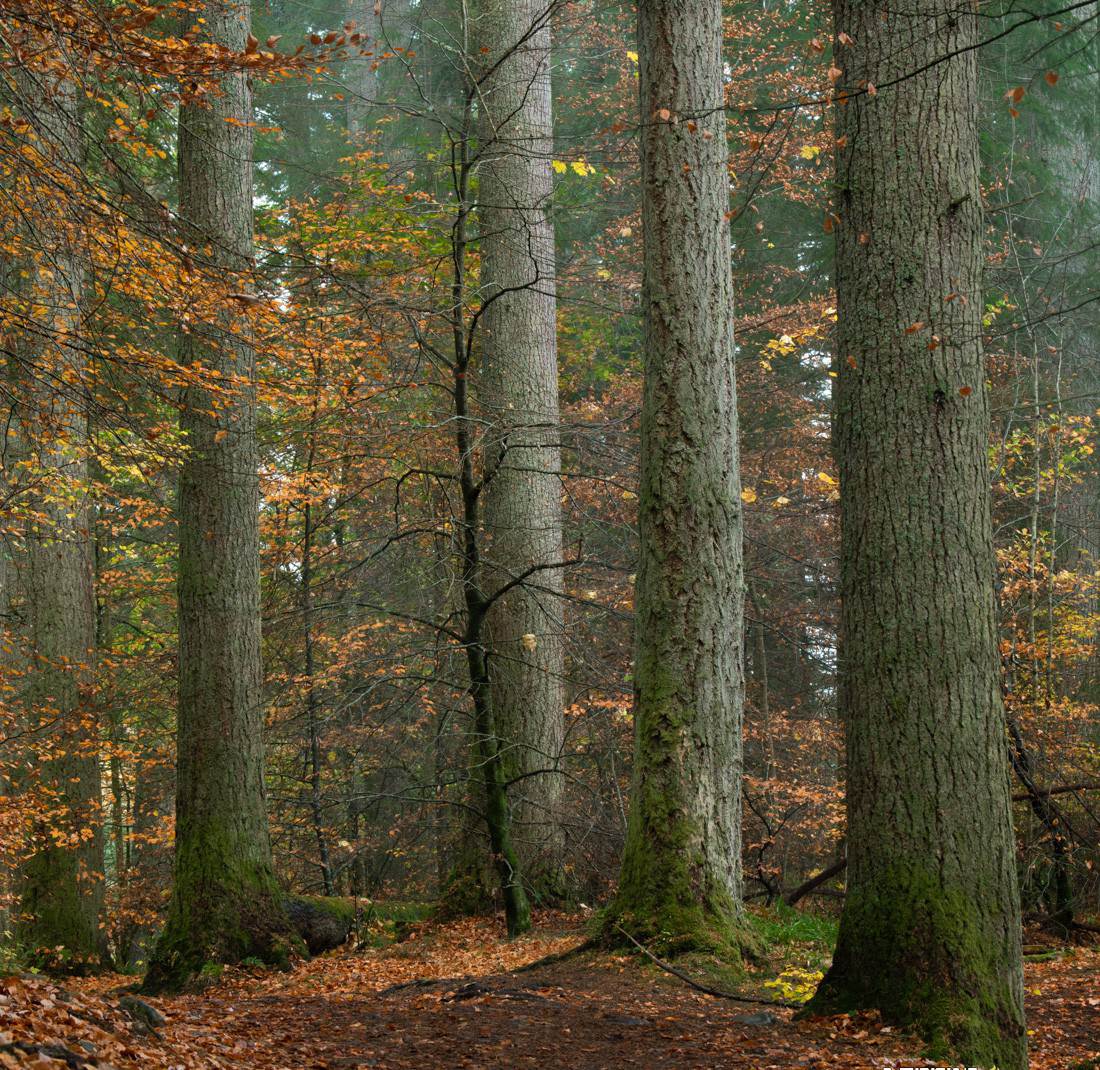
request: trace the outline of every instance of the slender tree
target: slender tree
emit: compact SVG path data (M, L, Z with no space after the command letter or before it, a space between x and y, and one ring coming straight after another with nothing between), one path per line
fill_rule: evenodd
M643 0L639 5L638 40L642 140L644 371L639 509L640 559L635 598L635 744L633 794L619 891L604 919L611 938L620 926L637 936L654 937L674 948L706 947L734 955L747 945L741 906L741 807L743 676L742 506L739 475L722 55L722 14L720 0Z
M26 553L26 592L31 656L26 694L36 732L42 732L42 753L50 755L40 771L57 826L44 835L22 869L18 937L26 949L54 968L79 970L97 966L107 952L99 917L103 904L103 839L97 721L91 700L96 618L88 461L88 408L85 395L87 374L83 325L87 274L78 225L58 217L53 185L33 195L36 218L27 242L40 246L43 262L28 298L37 327L18 344L19 435L26 460L43 474L44 492L34 506ZM16 81L19 108L31 121L43 168L52 168L62 190L79 185L84 156L79 91L69 78L25 69Z
M918 0L903 10L839 0L834 5L843 88L837 115L839 139L836 240L838 308L835 438L842 502L841 706L847 745L848 885L835 959L811 1005L814 1010L878 1009L888 1021L917 1028L935 1046L975 1064L1013 1070L1026 1065L1022 1001L1020 922L995 619L987 441L990 426L982 348L982 209L979 182L975 10L939 0Z
M563 661L561 575L562 542L554 232L548 209L553 191L550 61L552 0L480 0L474 24L477 62L483 67L478 89L479 122L478 215L483 310L479 337L482 359L478 383L486 430L484 590L490 591L529 573L529 579L495 602L487 619L491 695L507 780L517 846L527 882L543 894L558 890L562 843L559 819L562 779L555 771L563 743Z
M257 957L270 962L285 961L295 941L273 870L263 784L263 709L260 647L259 492L254 385L255 356L240 297L226 299L227 309L218 321L191 327L183 336L181 363L203 369L205 382L187 389L180 421L188 451L181 469L178 496L179 532L178 596L180 641L175 874L169 917L150 964L145 986L152 990L181 987L209 964ZM251 93L245 72L230 72L221 79L220 94L181 105L179 125L179 215L190 244L206 266L247 287L252 261ZM243 53L249 34L248 8L227 0L208 0L203 9L203 29L213 43Z

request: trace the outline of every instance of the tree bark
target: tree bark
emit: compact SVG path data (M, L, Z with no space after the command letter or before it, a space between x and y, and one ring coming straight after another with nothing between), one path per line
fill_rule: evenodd
M473 717L472 778L481 788L486 826L503 899L509 936L517 936L530 928L530 907L523 885L519 860L511 834L511 815L500 751L500 736L493 707L485 641L486 613L491 606L482 589L484 574L481 540L483 519L481 501L485 485L475 472L476 427L470 409L469 380L472 343L466 311L468 290L467 261L469 250L468 226L471 212L471 145L473 104L476 88L470 81L465 87L463 116L455 146L455 214L452 229L452 265L450 320L453 348L451 362L455 449L462 505L457 540L464 622L459 644L465 655ZM456 870L451 883L462 885L462 873Z
M228 391L219 397L204 385L188 387L180 419L189 449L180 471L178 592L180 641L175 878L168 919L151 962L145 985L151 990L177 989L216 964L251 957L282 963L299 943L284 910L272 863L264 793L262 665L260 647L259 493L254 382L255 358L247 319L231 299L218 321L197 325L182 336L181 363L202 366L206 375ZM199 262L240 291L248 288L252 257L251 96L245 73L231 73L222 78L222 94L181 106L179 129L180 217ZM203 10L205 32L213 42L243 52L249 30L248 8L228 0L208 0Z
M976 14L944 0L918 0L902 13L853 0L834 0L835 26L855 43L836 47L844 72L838 122L836 446L842 500L840 702L847 743L848 890L833 962L809 1010L878 1009L887 1021L917 1029L933 1048L974 1064L1012 1070L1026 1066L1022 997L1020 920L993 593L994 570L987 448L990 421L982 347L982 223L977 126ZM891 80L927 65L928 70L890 87Z
M562 542L554 231L548 210L553 192L550 60L552 0L479 0L473 33L483 74L479 86L479 183L477 211L480 235L481 295L479 398L485 421L485 594L531 569L562 561ZM555 770L563 747L564 726L562 573L559 568L542 569L492 605L487 620L488 668L503 771L508 787L516 845L528 885L543 898L560 893L563 843L559 814L563 778Z
M722 12L719 0L641 0L638 35L642 137L644 368L639 509L640 563L636 587L635 746L631 811L618 893L607 914L605 931L613 938L616 923L641 939L654 938L674 949L709 948L734 958L751 944L743 921L741 862L742 717L744 700L742 527L736 402L725 117L723 109Z
M33 958L52 969L78 971L98 967L106 955L105 935L99 924L103 901L103 834L98 727L92 699L96 617L88 454L87 366L82 341L86 271L77 224L66 225L55 203L39 205L43 229L31 236L42 241L45 267L39 270L29 300L42 329L21 351L20 444L43 475L44 492L35 503L27 543L27 590L31 658L25 695L29 714L50 757L41 762L40 783L50 794L51 812L35 837L35 850L21 869L18 940ZM49 164L63 174L77 176L85 163L78 91L74 83L42 75L21 79L22 103Z

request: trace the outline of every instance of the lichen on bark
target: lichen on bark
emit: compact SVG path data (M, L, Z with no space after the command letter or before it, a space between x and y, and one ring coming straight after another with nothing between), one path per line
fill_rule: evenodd
M622 943L622 930L671 950L708 949L734 960L754 945L741 906L741 809L743 677L742 509L738 453L725 123L723 111L722 14L718 0L645 0L639 6L638 38L642 150L645 334L639 508L640 559L635 597L634 772L628 831L618 893L601 918L604 937Z

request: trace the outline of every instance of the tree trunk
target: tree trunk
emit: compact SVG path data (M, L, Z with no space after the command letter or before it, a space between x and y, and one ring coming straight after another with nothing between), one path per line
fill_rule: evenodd
M720 0L642 0L639 6L645 333L639 522L640 560L636 591L635 748L631 811L619 890L606 918L608 935L620 924L639 938L656 938L672 949L709 948L733 957L750 944L743 921L741 875L742 714L744 697L742 527L736 405L725 117L723 112L722 15Z
M273 869L265 805L262 674L260 646L259 495L253 351L249 326L236 301L226 300L227 310L216 322L193 326L183 337L181 363L197 364L231 391L220 398L198 385L187 390L180 422L189 448L180 473L178 590L180 643L175 879L168 919L145 980L151 990L180 988L210 965L253 957L283 963L298 942L284 909ZM197 259L238 291L248 288L252 261L251 100L247 75L233 72L222 79L223 95L210 95L204 107L188 101L181 107L179 129L180 215ZM235 51L244 51L248 30L247 9L229 0L208 0L203 11L208 38Z
M553 191L549 0L480 0L474 35L485 74L479 88L479 221L482 295L480 400L486 425L484 442L486 472L484 586L486 595L534 567L551 565L562 560L562 542L554 231L548 212ZM559 813L563 780L556 770L564 740L562 570L551 567L540 570L493 604L487 620L488 669L503 770L508 787L516 845L529 886L544 897L560 893L563 844Z
M1026 1065L1022 999L1020 919L995 621L987 440L990 423L982 348L982 221L976 117L976 15L945 0L920 0L901 13L849 0L835 0L835 26L855 43L836 47L848 99L838 108L837 333L835 439L842 499L840 704L848 752L848 888L834 961L811 1005L811 1011L878 1009L890 1023L914 1027L934 1046L974 1064L1012 1070ZM927 65L927 70L891 87L890 80Z
M470 187L472 164L470 149L475 86L467 83L462 120L455 148L455 213L452 231L452 296L451 307L454 440L462 505L456 540L465 620L462 634L452 634L464 652L469 680L468 690L474 717L473 778L482 788L486 826L503 897L509 936L516 936L530 928L530 907L523 885L521 869L511 834L511 815L500 751L501 736L496 722L485 642L486 616L491 604L483 592L482 529L481 499L486 484L475 473L474 458L477 440L469 399L471 340L466 312L468 288L467 263L469 240L467 230L471 210Z
M96 624L88 456L88 411L85 398L86 362L81 341L86 278L77 225L65 226L55 204L40 206L39 220L57 220L32 237L43 241L45 269L39 270L31 301L43 331L22 354L21 447L43 475L44 493L33 505L35 517L27 536L27 591L31 654L26 699L32 722L42 726L41 743L52 756L40 766L40 784L51 793L51 814L36 836L34 852L22 868L17 939L41 964L66 971L97 967L106 954L105 936L99 925L103 899L103 833L98 734L91 696ZM60 173L76 174L85 162L78 93L72 83L43 78L23 81L24 107L38 137L41 152Z

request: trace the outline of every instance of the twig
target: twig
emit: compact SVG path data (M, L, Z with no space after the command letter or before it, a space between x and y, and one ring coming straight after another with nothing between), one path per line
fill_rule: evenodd
M661 969L680 979L694 989L714 997L740 1002L793 1009L798 1009L801 1004L783 1000L778 1000L740 995L713 988L696 981L684 972L659 958L624 929L616 923L615 928Z

